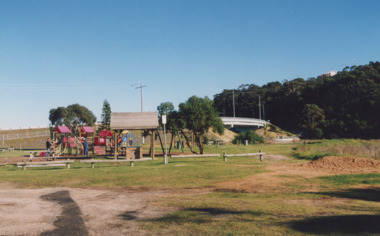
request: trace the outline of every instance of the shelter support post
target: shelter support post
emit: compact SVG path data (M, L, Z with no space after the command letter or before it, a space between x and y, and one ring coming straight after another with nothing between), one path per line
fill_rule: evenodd
M150 152L152 160L153 159L155 159L155 141L154 143L155 130L152 130L151 141Z
M115 144L114 149L114 158L116 161L118 153L117 146L118 148L118 142L117 144L118 137L119 135L117 131L116 130L114 137L114 146Z

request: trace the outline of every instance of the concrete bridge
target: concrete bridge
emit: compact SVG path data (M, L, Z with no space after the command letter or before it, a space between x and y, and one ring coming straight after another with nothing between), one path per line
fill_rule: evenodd
M264 120L252 118L231 117L221 117L223 124L227 127L225 128L242 127L255 127L253 126L259 127L263 127L267 124L269 124L270 123Z

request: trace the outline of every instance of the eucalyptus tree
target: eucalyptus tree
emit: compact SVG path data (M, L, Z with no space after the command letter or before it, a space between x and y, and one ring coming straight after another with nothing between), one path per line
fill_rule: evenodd
M95 124L96 120L96 116L87 108L78 104L73 104L66 107L59 107L55 109L51 109L49 113L49 119L52 126L56 126L63 125L67 126L73 133L77 134L77 128L84 125L91 126Z

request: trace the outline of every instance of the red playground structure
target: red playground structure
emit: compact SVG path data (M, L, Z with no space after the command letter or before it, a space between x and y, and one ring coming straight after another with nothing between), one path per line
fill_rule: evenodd
M102 130L98 135L98 137L95 137L94 142L94 152L95 152L100 155L104 155L108 152L111 152L112 154L113 142L113 135L112 131L108 130Z

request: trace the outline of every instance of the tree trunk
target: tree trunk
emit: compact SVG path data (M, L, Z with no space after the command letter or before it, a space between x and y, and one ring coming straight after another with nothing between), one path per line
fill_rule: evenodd
M179 131L183 134L183 135L186 141L187 146L189 147L191 152L195 154L199 154L197 152L193 151L193 150L190 144L189 143L189 138L186 136L184 131L182 130Z
M200 151L200 154L203 154L204 150L204 146L201 141L201 135L200 135L197 133L195 133L195 137L197 145Z

